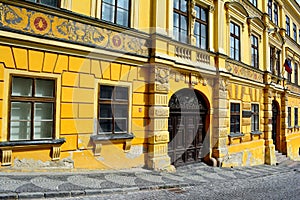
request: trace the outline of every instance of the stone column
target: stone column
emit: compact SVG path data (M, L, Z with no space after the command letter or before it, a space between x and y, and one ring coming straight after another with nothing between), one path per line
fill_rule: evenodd
M171 164L170 158L168 155L168 144L169 140L168 123L169 112L168 101L169 81L169 77L170 71L168 67L152 64L151 69L149 91L149 115L150 121L148 133L148 150L147 167L151 169L158 170L174 171L176 169Z
M217 159L217 162L220 167L228 155L228 150L226 142L228 135L227 129L228 130L229 119L227 114L228 110L228 106L227 93L228 95L227 86L227 80L221 77L217 77L215 81L214 92L213 107L214 111L212 125L213 125L212 144L212 159Z
M265 124L264 125L264 130L265 150L265 163L270 165L274 165L276 164L275 149L275 145L273 144L272 135L272 94L271 89L267 86L268 87L264 89L264 120Z

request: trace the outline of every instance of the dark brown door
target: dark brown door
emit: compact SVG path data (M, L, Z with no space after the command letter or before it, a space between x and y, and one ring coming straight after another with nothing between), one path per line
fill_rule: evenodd
M170 140L168 148L168 153L171 159L172 165L179 166L188 163L193 163L201 160L201 151L203 144L203 140L205 136L205 125L207 109L203 101L201 96L195 90L185 89L173 95L171 99L169 104L170 108L169 127L168 128L170 136Z

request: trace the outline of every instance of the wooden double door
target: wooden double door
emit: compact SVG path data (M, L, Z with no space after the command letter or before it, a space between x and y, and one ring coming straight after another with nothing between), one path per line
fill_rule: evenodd
M168 130L170 135L170 141L168 147L168 153L171 159L172 164L176 166L192 163L200 161L202 157L203 141L205 137L206 133L207 121L207 106L206 106L202 96L196 91L188 89L179 92L172 96L169 104L170 110L170 114L168 126Z

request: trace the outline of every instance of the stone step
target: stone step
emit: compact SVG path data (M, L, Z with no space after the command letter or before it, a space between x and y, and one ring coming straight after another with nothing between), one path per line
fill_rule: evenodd
M285 155L284 155L281 153L277 151L275 151L275 155L277 160L277 163L275 164L280 165L289 165L289 162L294 162L292 161Z

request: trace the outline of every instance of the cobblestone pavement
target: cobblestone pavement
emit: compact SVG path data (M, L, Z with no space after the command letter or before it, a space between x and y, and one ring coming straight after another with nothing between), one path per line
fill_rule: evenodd
M218 181L219 183L231 181L237 181L245 178L249 179L253 178L271 176L292 171L300 171L300 162L293 162L286 166L285 165L275 166L263 165L250 167L230 168L214 168L201 163L179 167L175 173L158 172L142 169L136 169L113 171L97 171L75 172L45 172L41 173L35 172L12 172L8 173L4 172L0 172L0 199L26 199L30 198L34 199L66 197L75 197L89 195L135 191L155 189L169 189L183 187L189 187L198 186L202 184L209 184Z

